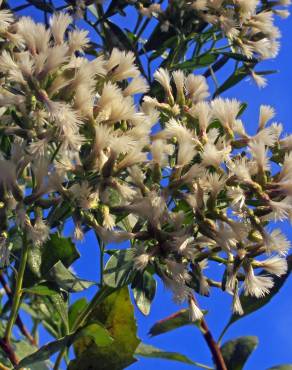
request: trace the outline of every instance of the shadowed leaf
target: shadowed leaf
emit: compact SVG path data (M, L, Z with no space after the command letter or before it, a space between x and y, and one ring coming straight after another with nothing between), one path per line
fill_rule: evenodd
M98 363L98 370L104 370L123 369L135 362L134 353L140 341L136 335L137 328L134 316L134 312L127 287L123 287L110 295L98 305L88 320L97 320L103 324L113 338L113 342L108 346L100 348L95 345L90 339L83 338L78 340L74 345L76 358L70 362L68 370L82 369L88 369L93 367L93 365Z
M54 282L61 288L68 292L79 292L84 290L90 287L95 284L94 282L80 279L77 277L66 268L61 261L58 261L49 271L46 276L47 280Z
M247 360L250 355L258 345L258 338L253 336L248 336L242 337L227 342L221 347L221 351L226 364L228 369L233 370L239 370L243 369L243 367Z
M151 304L154 298L156 292L156 288L157 284L156 281L151 274L147 270L142 274L137 274L134 281L132 285L135 302L140 311L145 315L148 315L150 312Z
M270 291L270 293L261 298L258 298L250 296L245 296L243 292L240 296L241 303L244 311L244 314L240 316L240 315L233 314L231 317L228 325L230 325L236 321L248 315L264 306L269 303L272 298L276 295L285 282L289 276L292 268L292 255L287 257L288 266L288 270L286 274L279 277L274 276L276 275L271 275L274 281L274 285ZM264 271L262 274L267 275Z
M132 282L135 272L133 268L133 251L130 249L125 249L123 250L119 250L114 253L110 258L107 263L104 270L104 280L105 284L111 287L116 288L124 286L129 284Z

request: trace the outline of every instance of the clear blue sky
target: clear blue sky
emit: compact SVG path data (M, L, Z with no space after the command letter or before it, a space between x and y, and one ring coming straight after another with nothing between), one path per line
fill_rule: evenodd
M237 322L230 328L225 337L226 340L245 335L255 335L259 337L259 346L250 358L245 368L247 370L264 370L274 365L285 363L292 363L292 338L291 334L292 322L292 279L290 278L281 291L269 304L259 311ZM292 39L292 17L286 20L279 20L278 23L282 32L282 47L279 55L275 60L262 63L257 70L272 69L278 69L279 73L268 76L268 86L260 91L252 81L243 81L223 96L234 97L248 104L248 109L244 115L244 122L252 133L257 124L259 104L269 104L275 107L277 112L276 121L283 123L286 132L292 133L292 74L291 61ZM140 338L147 343L169 351L181 352L196 361L212 364L210 354L197 328L193 327L185 327L155 338L150 338L146 335L150 327L156 322L181 308L173 303L169 292L159 283L157 295L153 303L150 315L146 318L136 310ZM231 298L225 294L213 291L210 298L204 298L200 299L201 306L209 311L206 319L214 335L218 337L230 314ZM96 280L98 275L98 249L94 236L88 233L87 240L78 247L83 257L74 266L75 271L83 278ZM191 366L169 361L143 359L130 367L131 370L149 370L157 367L161 370L184 370L191 369ZM289 223L281 226L291 241L292 239L292 229ZM49 337L45 333L42 337L43 342L49 341ZM31 17L39 16L32 10ZM16 6L20 1L12 1ZM94 290L89 290L88 295L92 294ZM220 76L223 82L225 76Z

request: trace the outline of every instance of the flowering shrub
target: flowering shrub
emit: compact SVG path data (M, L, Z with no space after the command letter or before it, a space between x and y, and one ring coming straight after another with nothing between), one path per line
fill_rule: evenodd
M177 313L184 323L195 321L202 329L218 369L229 369L228 359L213 340L195 295L211 296L211 286L220 289L233 296L232 311L234 320L266 303L268 296L276 293L291 269L291 259L287 256L291 244L279 228L275 228L273 222L292 218L292 136L283 134L283 125L273 121L276 113L271 106L262 105L259 110L258 129L254 136L247 132L241 117L246 105L234 99L210 98L209 88L204 76L191 74L177 63L158 68L154 74L156 85L144 76L143 67L137 65L135 52L116 49L89 59L83 54L91 47L87 30L70 27L74 19L66 12L54 13L48 27L27 17L16 19L9 10L3 8L0 12L1 53L0 58L1 85L0 90L1 137L0 146L0 228L1 282L12 303L2 315L7 321L3 327L2 348L5 366L28 367L36 362L45 361L55 352L60 351L54 369L58 368L65 352L74 342L76 358L68 365L69 369L90 368L98 361L102 369L123 369L134 361L133 355L149 356L154 350L140 343L136 338L127 286L131 285L136 305L144 314L148 314L156 287L155 276L160 278L178 303L188 302L189 310ZM191 1L172 4L164 11L156 4L137 4L141 17L158 17L160 30L167 34L172 29L171 8L195 15L202 32L209 24L226 39L228 51L223 57L237 56L261 86L265 82L253 70L253 60L273 57L277 54L279 32L272 22L272 13L286 16L286 11L273 9L271 5L287 5L283 2L262 5L252 1L240 1L222 6L222 1ZM79 256L73 241L85 239L88 230L95 231L101 254L101 273L98 292L91 302L74 304L67 308L68 294L83 290L94 283L77 278L68 268ZM37 325L39 319L56 340L21 360L17 352L19 343L12 333L15 323L30 344L37 345L36 340L25 328L18 314L20 307L28 312ZM125 328L112 328L115 305L122 306L130 322ZM225 265L221 281L211 279L205 269L209 261ZM62 237L64 226L70 219L75 224L71 239ZM107 250L109 243L131 242L127 249ZM10 272L16 272L13 290L7 285L5 274L13 281ZM126 344L121 337L120 330L131 331ZM79 2L79 17L86 11L86 2ZM103 260L105 253L111 254L105 266Z

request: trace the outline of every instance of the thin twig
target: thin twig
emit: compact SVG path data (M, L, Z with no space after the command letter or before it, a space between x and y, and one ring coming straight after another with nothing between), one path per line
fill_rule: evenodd
M0 339L0 346L6 354L13 365L16 366L19 362L19 360L14 351L13 348L10 343L9 343L4 339Z
M37 345L35 340L26 327L22 321L19 314L18 314L16 318L16 324L23 335L28 339L31 344L35 346ZM8 297L9 301L13 302L12 301L12 299L13 295L11 290L4 277L3 272L0 272L0 281Z
M202 317L200 324L201 330L205 340L212 354L213 360L216 366L216 370L228 370L223 357L221 351L210 330L204 317ZM196 300L194 296L192 298L197 306L198 305Z

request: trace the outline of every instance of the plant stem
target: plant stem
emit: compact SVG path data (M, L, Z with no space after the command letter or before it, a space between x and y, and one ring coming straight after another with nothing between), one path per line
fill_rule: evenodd
M21 319L19 315L17 315L16 320L16 322L15 322L21 332L28 340L32 345L37 346L37 344L34 338L24 324ZM3 272L0 272L0 281L7 295L9 300L12 301L12 292L5 279Z
M95 295L92 300L88 305L80 314L77 318L73 325L72 324L71 332L74 332L79 329L86 320L102 300L106 298L109 295L114 292L115 289L108 287L104 287L99 290ZM58 370L61 363L63 357L66 352L66 348L65 348L60 351L55 363L53 370Z
M225 362L219 347L213 337L204 318L204 316L201 320L201 327L204 338L212 354L215 365L217 370L228 370L226 366Z
M4 340L6 339L0 339L0 346L2 349L6 354L9 359L14 366L16 366L19 362L19 360L15 353L13 348L12 348L11 344L6 341Z
M25 235L23 238L23 244L20 262L19 268L17 274L15 290L13 297L12 306L9 318L4 337L5 342L9 344L12 332L13 327L17 317L21 298L22 292L21 290L22 288L23 279L27 260L28 254L28 245Z

